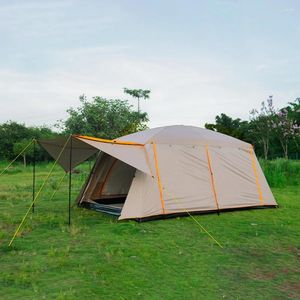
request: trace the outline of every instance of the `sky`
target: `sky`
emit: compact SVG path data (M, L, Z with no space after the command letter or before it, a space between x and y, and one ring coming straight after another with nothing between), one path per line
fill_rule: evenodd
M225 113L235 118L248 119L251 108L259 108L262 101L273 95L275 107L280 107L300 96L300 0L269 1L199 0L116 0L112 1L90 0L36 0L8 1L0 0L0 123L11 120L31 125L54 125L58 120L67 118L66 109L80 106L79 96L84 94L90 99L94 96L128 99L123 92L123 87L151 89L151 98L141 102L141 108L149 114L149 127L179 124L192 125L203 127L206 122L213 122L216 115ZM129 99L130 103L136 107L136 100Z

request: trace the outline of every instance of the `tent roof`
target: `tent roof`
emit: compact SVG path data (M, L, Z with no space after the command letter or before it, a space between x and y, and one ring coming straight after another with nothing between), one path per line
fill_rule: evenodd
M227 146L236 147L249 148L250 144L247 143L240 140L227 135L210 130L192 126L176 125L171 126L159 127L135 133L118 138L116 141L128 141L137 143L146 144L151 143L152 141L158 144L189 145L204 145Z
M176 125L172 126L160 127L147 130L124 136L114 140L109 140L77 135L72 135L72 155L71 170L73 168L100 150L136 168L145 173L151 175L151 169L149 165L148 159L144 145L154 142L158 144L183 145L204 145L221 147L248 148L252 145L235 138L209 130L193 126ZM39 144L48 151L54 159L58 159L58 162L67 172L70 168L70 138L66 137L59 137L51 140L39 140Z

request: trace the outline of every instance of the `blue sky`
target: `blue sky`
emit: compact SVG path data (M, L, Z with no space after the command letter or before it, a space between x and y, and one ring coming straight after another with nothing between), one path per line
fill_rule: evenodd
M279 107L300 96L300 1L213 1L161 1L108 1L54 0L0 1L0 34L1 38L0 57L0 123L10 119L32 125L53 124L58 120L66 117L66 108L79 106L78 96L84 93L88 96L123 97L122 87L151 89L152 98L142 103L142 109L148 112L150 117L150 127L175 124L190 124L203 127L204 123L213 121L215 116L223 112L235 117L248 119L249 111L270 95L274 96L275 105Z

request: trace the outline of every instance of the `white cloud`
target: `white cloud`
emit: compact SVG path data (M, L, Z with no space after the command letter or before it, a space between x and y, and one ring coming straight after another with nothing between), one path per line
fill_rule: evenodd
M250 102L269 93L250 87L242 83L236 84L234 79L237 75L230 69L205 59L198 61L170 61L155 59L142 61L135 58L130 59L128 55L122 56L117 45L112 47L80 48L61 52L58 57L59 65L49 71L29 74L10 70L0 70L0 101L2 108L0 121L3 122L9 119L23 121L29 124L53 124L58 119L66 117L66 108L79 105L78 96L84 93L89 97L98 95L110 98L120 97L124 98L123 87L136 88L149 88L152 92L150 100L142 101L142 108L150 114L150 126L157 126L171 124L191 124L203 126L205 122L213 121L215 115L224 112L237 116L247 117L249 109L256 105ZM120 46L120 49L131 49L125 46ZM131 104L136 104L132 99Z
M286 13L291 13L295 12L295 9L293 8L286 8L282 11Z
M257 70L258 72L263 70L267 68L267 64L258 64L255 68L256 72Z

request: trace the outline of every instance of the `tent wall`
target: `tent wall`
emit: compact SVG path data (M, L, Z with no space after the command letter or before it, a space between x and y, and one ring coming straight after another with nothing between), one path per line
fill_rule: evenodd
M162 200L159 191L159 186L155 169L155 158L153 146L149 143L146 147L150 165L154 173L153 177L141 172L137 172L132 184L126 201L119 219L138 218L166 214L183 213L187 211L192 212L234 208L253 207L268 205L277 205L265 178L255 155L251 155L251 149L242 148L206 146L172 145L160 144L156 146L157 163L160 175L160 183L162 187ZM263 198L260 198L259 188Z
M232 148L228 147L216 148L211 147L210 151L216 187L220 208L235 208L266 205L276 203L264 176L260 176L257 181L256 176L256 171L261 170L260 166L250 148L246 149ZM261 190L262 199L260 196L260 190Z
M170 145L157 145L157 153L163 191L164 201L166 209L166 213L175 213L179 211L181 212L186 210L191 211L208 210L217 209L212 191L209 171L204 147L200 146ZM173 176L169 176L169 174L173 174Z
M254 158L257 170L258 176L258 180L260 184L262 192L263 201L263 205L277 205L276 201L273 195L268 183L264 174L257 158L255 154L254 153Z
M162 214L160 198L159 192L156 179L142 172L137 170L127 197L122 210L121 215L119 219L143 218L149 216L158 215Z

